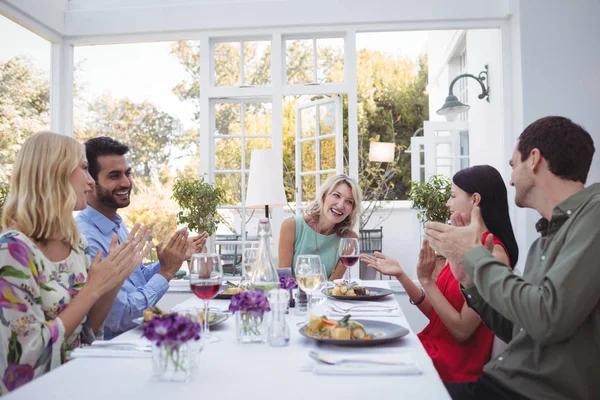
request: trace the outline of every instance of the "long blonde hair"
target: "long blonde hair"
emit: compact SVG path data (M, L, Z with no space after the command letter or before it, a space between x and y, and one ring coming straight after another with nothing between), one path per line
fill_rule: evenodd
M2 221L3 229L17 229L33 240L43 243L51 239L58 239L75 247L79 240L79 233L72 214L76 203L76 193L70 182L71 176L85 155L84 146L73 138L50 132L39 132L28 138L19 151L13 169L10 188L3 211Z
M318 188L316 198L307 207L305 211L306 215L310 216L315 222L319 217L323 210L325 198L340 184L347 184L351 189L353 199L354 203L352 212L341 222L335 225L335 233L339 236L344 237L351 232L353 227L355 224L359 214L362 200L362 190L356 181L344 174L340 174L329 178Z

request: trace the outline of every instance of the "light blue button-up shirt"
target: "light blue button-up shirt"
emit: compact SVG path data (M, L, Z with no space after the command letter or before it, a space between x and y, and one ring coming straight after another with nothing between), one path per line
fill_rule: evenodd
M110 339L119 334L136 326L132 320L142 316L145 309L154 306L165 293L169 286L168 281L161 275L157 273L161 264L157 262L148 266L140 265L124 282L104 323L104 339ZM92 259L94 258L98 250L102 250L102 258L107 256L113 233L117 234L119 243L124 242L129 233L118 213L112 221L89 205L77 215L76 221L81 232L87 239Z

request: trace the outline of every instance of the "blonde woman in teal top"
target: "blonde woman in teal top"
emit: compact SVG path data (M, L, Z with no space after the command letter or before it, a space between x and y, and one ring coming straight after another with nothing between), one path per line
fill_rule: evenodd
M303 215L298 215L287 219L282 223L279 245L279 268L289 268L293 266L298 255L307 254L318 254L330 280L342 278L346 268L339 260L338 253L338 245L341 238L346 237L358 238L358 236L352 229L357 220L362 199L362 193L358 184L352 179L342 174L327 179L318 189L316 199L309 204Z

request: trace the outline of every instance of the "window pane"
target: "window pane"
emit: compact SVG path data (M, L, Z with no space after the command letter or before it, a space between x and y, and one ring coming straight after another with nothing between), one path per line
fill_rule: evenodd
M271 80L270 76L271 60L271 45L270 41L255 41L251 42L244 42L244 85L265 85L270 84Z
M451 157L452 155L451 149L451 145L448 143L437 143L436 146L436 153L438 157Z
M241 195L242 191L241 184L241 173L226 173L224 174L215 174L215 186L220 188L224 190L226 194L226 199L224 205L241 205Z
M0 15L0 60L0 185L8 184L17 152L25 140L32 134L39 131L49 129L49 90L51 43L12 21Z
M420 182L425 182L425 168L421 167L420 170Z
M312 83L314 79L313 78L314 65L313 44L312 38L305 40L286 40L286 61L287 83L292 84L297 84Z
M251 156L253 150L264 149L272 149L272 140L267 138L253 138L251 139L249 138L245 140L246 145L246 149L245 158L246 164L245 168L249 171L250 165Z
M344 82L344 38L328 38L326 39L317 39L318 82L323 83Z
M328 138L330 139L320 140L320 160L321 162L320 169L324 170L327 169L336 169L336 142L335 138Z
M452 173L452 169L450 166L446 167L442 167L438 166L437 169L437 174L442 174L448 177L449 178L453 175Z
M420 156L419 160L419 165L425 165L425 158L424 145L422 144L420 145L419 146L419 152Z
M301 153L302 157L302 172L308 172L316 170L316 156L315 141L311 141L307 142L301 143L302 147Z
M241 139L233 138L235 139L216 139L215 140L215 170L241 170L241 150L242 144Z
M241 84L240 73L240 42L226 42L224 43L215 43L213 56L214 64L214 86L236 86Z
M215 105L215 127L216 129L215 134L224 135L241 135L241 103L219 103Z
M330 177L334 176L336 174L333 172L330 173L322 174L319 175L320 179L319 185L322 185L325 181L327 179Z
M245 135L270 135L272 130L272 103L263 103L253 102L244 104Z
M460 161L461 169L469 168L470 164L469 158L462 158Z
M240 213L240 209L218 209L218 214L222 217L223 221L219 224L216 232L215 239L217 241L228 241L236 239L238 237L240 230L240 219L239 217ZM217 252L219 252L219 246L217 243L216 248Z
M460 137L460 155L463 156L469 156L469 135L468 131L462 131L459 133Z
M452 159L450 158L436 158L436 165L439 166L451 166L452 164Z
M258 241L257 229L259 220L265 217L264 208L258 208L254 209L246 209L246 217L245 221L246 225L246 235L247 241Z
M335 123L335 103L327 103L329 104L320 105L319 108L320 130L320 135L328 135L334 133Z
M316 182L315 176L305 176L301 178L302 182L302 194L303 202L308 202L314 200L316 193L316 187L315 180Z
M305 108L300 110L301 118L301 137L303 138L314 137L316 130L316 111L315 107Z

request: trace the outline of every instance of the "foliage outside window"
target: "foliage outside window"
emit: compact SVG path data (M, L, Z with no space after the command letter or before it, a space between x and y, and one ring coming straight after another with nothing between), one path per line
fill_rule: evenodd
M449 178L444 175L434 175L426 182L413 182L409 194L412 208L421 210L417 214L418 220L423 224L430 221L437 222L447 222L450 218L450 211L446 205L451 193L451 182Z
M5 184L0 184L0 222L1 220L3 211L3 207L7 197L9 190L9 185Z

